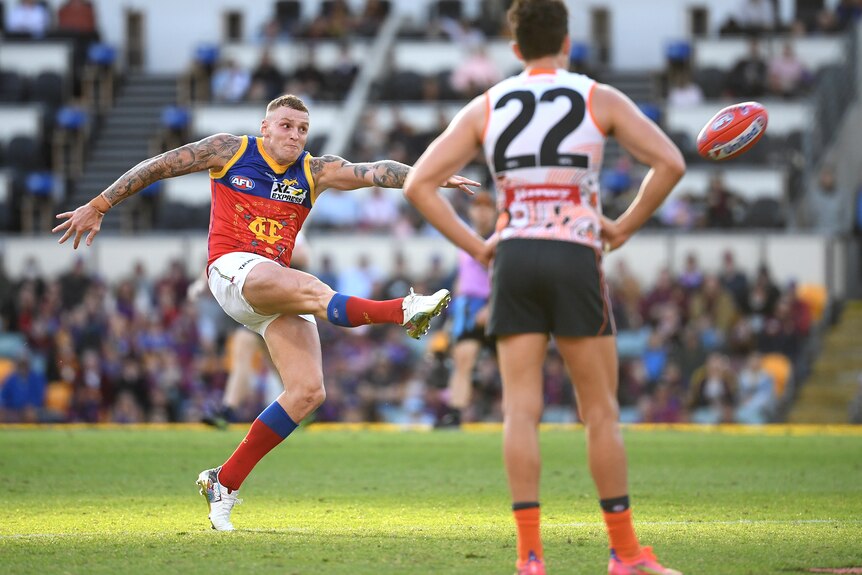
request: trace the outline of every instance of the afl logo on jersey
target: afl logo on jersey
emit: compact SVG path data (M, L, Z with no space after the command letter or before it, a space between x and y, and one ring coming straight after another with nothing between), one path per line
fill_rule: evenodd
M231 185L240 190L244 191L253 189L255 186L255 182L250 177L238 175L234 175L230 180Z

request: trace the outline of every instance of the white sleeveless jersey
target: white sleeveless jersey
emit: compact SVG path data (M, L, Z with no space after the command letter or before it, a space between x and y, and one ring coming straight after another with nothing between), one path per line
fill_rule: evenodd
M589 77L559 70L529 70L498 83L486 92L487 121L483 143L487 163L495 178L499 210L502 215L498 224L501 240L513 238L548 239L582 243L601 250L600 225L601 210L599 184L605 137L593 118L589 100L596 82Z

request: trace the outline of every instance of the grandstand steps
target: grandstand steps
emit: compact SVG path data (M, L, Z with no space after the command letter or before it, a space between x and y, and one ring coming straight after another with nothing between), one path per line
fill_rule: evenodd
M794 423L846 423L848 419L848 407L860 389L859 379L862 374L862 352L859 345L862 340L862 301L854 301L847 304L838 323L825 338L822 350L814 366L811 374L803 386L789 414L788 421Z
M84 169L84 174L76 183L67 201L67 208L72 209L84 203L103 190L134 165L152 155L150 143L160 128L162 110L167 106L177 104L177 86L175 77L134 73L127 76L120 87L113 107L101 121L89 149ZM104 220L102 230L118 230L127 218L123 217L126 211L132 209L134 202L127 202L117 207L112 215Z

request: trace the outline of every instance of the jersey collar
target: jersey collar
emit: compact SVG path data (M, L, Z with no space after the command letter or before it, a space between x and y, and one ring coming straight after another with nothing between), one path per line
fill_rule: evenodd
M280 164L266 152L263 146L261 138L256 138L256 145L261 156L266 162L270 168L271 168L277 173L285 173L295 162L285 165Z

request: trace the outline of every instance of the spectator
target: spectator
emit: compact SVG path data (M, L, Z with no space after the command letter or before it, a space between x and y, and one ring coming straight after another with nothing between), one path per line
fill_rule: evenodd
M69 271L60 276L59 280L62 291L62 295L63 309L69 310L83 302L86 293L93 283L93 279L86 269L86 266L83 258L79 257L74 260L73 266Z
M729 359L722 354L714 352L709 354L705 364L692 375L687 406L692 421L696 423L728 423L733 421L736 396L737 379L730 368Z
M348 290L353 290L346 293L357 294L356 297L369 298L373 296L377 283L381 277L380 272L374 267L368 254L363 253L359 255L356 266L346 268L338 275L338 283L339 289Z
M689 191L684 190L671 195L665 202L659 214L659 218L662 225L673 228L684 230L691 230L696 226L699 220L699 215L696 208L694 195Z
M359 221L360 205L356 196L355 192L332 189L316 204L315 211L310 218L310 222L313 226L323 229L335 231L351 230L356 227Z
M214 101L224 103L236 103L242 101L246 96L251 84L251 76L249 72L241 67L234 60L226 60L216 70L212 78L212 94Z
M801 212L806 218L809 227L820 232L838 234L848 232L852 225L852 210L847 208L847 201L849 195L838 189L834 166L826 162L821 168L817 184L808 194L805 209Z
M705 277L702 287L691 297L689 307L689 318L692 319L706 316L710 318L712 324L721 331L726 333L730 331L737 319L737 306L731 294L722 285L717 276L710 274Z
M484 45L486 41L485 35L480 29L467 19L456 20L452 18L444 17L440 19L439 26L443 33L454 43L466 50L470 50Z
M311 38L344 38L353 32L356 22L346 1L344 0L333 0L331 3L323 5L323 9L319 15L315 18L309 26L307 32L307 36Z
M26 37L38 39L45 37L51 25L51 15L46 5L34 0L19 0L18 4L10 8L6 16L6 32L11 37Z
M767 423L772 419L776 406L773 377L762 367L762 355L756 352L749 355L739 376L739 396L735 416L736 422L750 424L762 424Z
M312 99L320 99L326 80L324 73L319 67L317 62L316 50L313 44L307 45L306 58L294 71L290 81L298 82L303 86L300 92L310 95ZM299 94L297 91L287 90L287 93Z
M376 186L371 188L369 196L363 200L360 210L359 224L362 228L376 232L385 232L391 229L399 217L398 203L393 197L380 187Z
M770 60L768 67L768 85L771 92L778 95L789 98L798 96L805 87L810 78L810 74L804 65L797 57L793 44L789 41L784 43L781 54L774 57Z
M686 255L683 269L678 278L679 284L688 292L699 289L704 280L704 274L699 264L698 258L695 253L691 252Z
M719 273L719 280L721 284L733 297L738 309L745 309L745 304L749 290L747 277L736 266L735 258L732 251L726 250L722 256L722 264Z
M268 101L274 98L280 94L282 90L285 78L273 61L271 53L269 49L264 49L261 54L258 64L252 72L251 76L250 99L257 100L264 100Z
M0 389L0 422L7 422L14 423L21 422L34 423L40 421L44 402L47 383L44 374L33 368L31 356L27 352L23 352L17 357L15 370L7 376Z
M315 275L325 284L329 286L334 290L341 291L338 281L338 277L331 255L325 254L321 259L321 265L314 275Z
M752 38L749 43L749 50L746 56L737 61L726 76L726 90L731 96L739 98L752 99L761 97L765 94L768 68L760 52L760 46L757 40Z
M744 33L753 34L757 34L776 29L778 21L774 5L772 0L741 0L734 17L739 27Z
M841 29L848 29L862 18L862 3L858 0L841 0L835 10L838 27Z
M87 0L67 0L59 8L57 14L57 31L70 33L94 41L98 39L97 21L94 7L91 1Z
M489 56L483 45L478 45L471 49L469 55L460 62L453 72L450 80L452 88L466 99L473 98L501 80L502 76L498 66Z
M346 99L348 93L359 71L359 67L351 53L350 44L346 41L339 44L338 58L334 65L328 72L325 78L326 91L329 98L336 100L342 100Z
M747 300L747 311L755 316L755 321L762 322L765 318L773 315L777 303L780 296L780 291L775 285L772 280L767 266L761 265L758 270L755 281L752 287Z
M708 185L703 226L709 228L730 228L735 226L736 218L735 212L739 209L741 202L738 196L727 187L724 181L723 173L717 171L712 174Z
M674 74L668 92L668 106L675 108L693 107L702 103L704 99L704 95L700 86L694 82L689 73Z
M366 0L362 14L359 17L356 24L356 34L363 37L371 37L375 36L388 15L389 11L389 3L383 0Z

